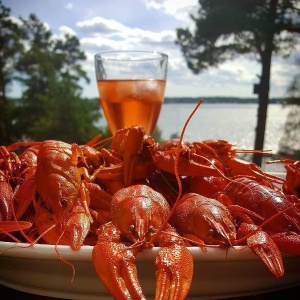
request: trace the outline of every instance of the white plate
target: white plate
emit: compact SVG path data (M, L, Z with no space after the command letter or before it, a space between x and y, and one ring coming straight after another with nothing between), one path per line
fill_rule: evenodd
M74 265L76 272L74 282L71 283L72 273L71 268L60 260L54 246L41 244L30 247L26 244L18 244L6 242L0 242L0 284L21 291L44 296L72 299L92 300L97 299L112 299L98 278L92 264L91 258L92 246L84 246L77 252L72 251L68 246L58 246L57 249L62 257ZM285 276L278 278L274 277L261 261L247 247L225 250L208 248L208 253L203 253L198 247L188 247L194 258L194 272L193 283L187 299L218 299L258 294L300 285L300 256L284 255ZM147 299L152 299L154 295L155 278L154 259L160 248L145 249L138 255L136 261L140 280Z

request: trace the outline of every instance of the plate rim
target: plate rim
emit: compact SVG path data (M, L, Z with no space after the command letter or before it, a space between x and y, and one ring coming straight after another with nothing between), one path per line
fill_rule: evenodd
M70 246L64 245L36 244L32 245L28 243L21 243L0 241L0 256L20 258L35 258L49 260L58 260L60 254L66 259L70 261L92 261L92 254L93 246L87 245L82 246L79 250L76 251L72 250ZM207 251L205 252L201 250L198 246L187 246L187 248L193 256L194 261L211 261L216 262L225 260L229 262L232 261L245 261L260 260L258 256L254 254L250 248L246 245L240 246L235 246L227 248L217 248L214 246L210 247L207 244ZM145 248L140 251L136 257L136 262L147 261L152 261L156 256L161 248L162 247L154 247L150 248ZM281 253L283 258L290 257L297 257L299 256Z

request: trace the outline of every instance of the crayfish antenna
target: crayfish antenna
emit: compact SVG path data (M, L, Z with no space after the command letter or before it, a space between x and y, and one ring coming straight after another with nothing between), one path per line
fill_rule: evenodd
M12 151L18 148L23 147L28 147L38 145L39 145L43 142L18 142L11 144L7 146L6 147L7 151Z
M73 264L62 257L58 249L58 244L60 239L63 235L65 233L62 233L62 234L57 242L55 246L55 251L57 254L60 260L71 268L72 272L71 283L73 283L75 278L75 268Z
M102 135L101 133L99 134L98 134L90 140L84 145L89 146L93 147L98 142L99 142L100 139Z
M179 140L178 147L176 151L176 155L174 165L174 172L178 185L178 194L173 206L171 209L169 216L167 217L161 227L155 235L151 238L150 242L153 242L156 238L166 226L168 224L171 217L175 210L180 199L182 195L182 185L179 174L178 173L178 166L180 151L182 148L182 143L185 132L188 124L195 113L199 107L203 102L203 99L201 99L196 106L186 121L181 132Z

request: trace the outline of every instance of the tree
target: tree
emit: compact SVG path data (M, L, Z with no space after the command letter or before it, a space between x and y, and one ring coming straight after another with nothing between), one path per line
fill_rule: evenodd
M28 46L22 54L19 59L15 69L17 73L16 79L22 84L24 91L18 104L15 116L15 134L22 140L34 140L57 139L67 142L71 142L84 143L95 135L99 133L99 129L93 124L100 118L99 103L81 98L81 88L78 82L82 79L89 80L80 63L86 59L85 55L80 49L79 41L75 36L65 35L63 39L54 39L51 31L45 27L41 21L32 13L27 20L21 18L23 28Z
M300 72L294 76L294 77L288 89L288 97L285 101L284 105L292 106L288 114L284 128L284 132L282 137L279 143L280 153L286 156L290 156L296 160L300 160ZM296 62L300 67L300 56Z
M233 59L239 55L255 54L262 67L259 84L257 85L255 91L258 95L259 102L255 143L254 148L258 150L263 150L267 111L269 97L271 61L272 55L280 55L287 57L290 55L299 41L300 25L299 17L300 7L299 0L199 0L200 7L197 16L190 16L195 24L195 31L193 35L189 29L178 28L176 42L180 47L189 68L196 74L212 66L216 67L227 60ZM261 165L262 159L261 155L255 154L252 159L257 165Z
M74 36L66 35L60 39L55 38L50 30L32 13L28 19L19 19L15 21L10 16L10 9L3 6L0 0L0 86L0 103L1 107L0 114L0 145L6 145L21 140L34 140L57 139L70 142L84 143L103 130L104 136L108 135L106 129L101 129L95 125L101 116L98 100L94 99L89 100L82 98L81 93L80 80L89 80L81 65L86 58L84 53L80 49L79 40ZM6 96L11 84L17 80L23 88L21 99L13 99Z
M24 36L23 32L19 25L15 23L9 18L10 14L10 9L3 6L1 0L0 1L0 108L1 106L0 115L0 144L6 144L10 142L10 134L9 134L12 130L13 125L11 121L13 112L15 107L15 102L7 97L7 93L13 81L14 77L14 71L16 62L20 54L23 49L23 45L22 40Z

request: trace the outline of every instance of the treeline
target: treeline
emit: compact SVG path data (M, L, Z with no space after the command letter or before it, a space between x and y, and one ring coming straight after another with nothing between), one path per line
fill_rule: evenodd
M4 6L0 0L0 128L0 145L7 145L19 141L39 141L49 139L55 139L67 142L72 142L81 144L85 143L98 134L108 135L107 128L100 128L96 125L99 118L103 117L99 108L99 99L86 99L82 94L81 81L90 82L87 74L82 67L86 59L85 53L81 50L79 41L76 36L66 34L64 37L58 38L52 33L36 15L30 14L27 19L19 18L18 20L10 17L10 9ZM16 99L9 98L9 91L14 87L14 83L18 84L22 89L20 98Z
M258 104L258 99L256 98L250 98L230 97L166 97L164 101L165 104L172 103L198 103L200 99L204 99L204 103L226 103L247 104ZM284 98L274 98L269 100L269 104L284 104L285 100Z

